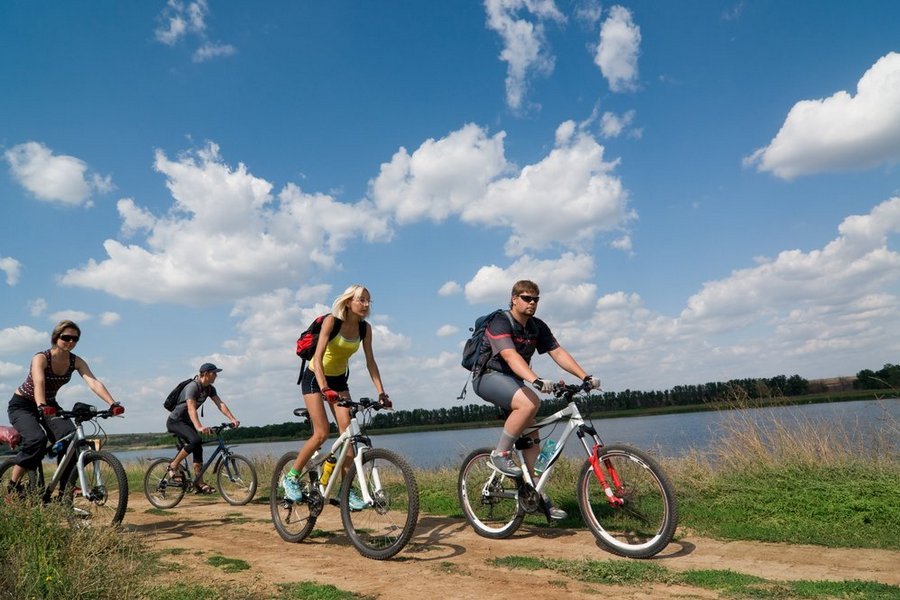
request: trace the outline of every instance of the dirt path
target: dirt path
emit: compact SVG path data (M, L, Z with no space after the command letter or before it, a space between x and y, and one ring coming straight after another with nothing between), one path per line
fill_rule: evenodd
M460 519L422 516L410 545L391 561L373 561L360 556L343 533L337 508L327 507L316 527L329 535L294 544L283 543L270 523L268 505L255 504L233 508L220 499L189 497L166 515L148 513L150 506L142 494L131 494L125 522L128 529L140 533L153 548L191 550L165 559L186 564L185 579L206 581L229 580L260 589L274 590L273 584L310 580L380 599L401 600L443 600L459 598L492 598L540 597L550 593L555 599L581 598L601 590L623 599L654 598L715 598L717 594L695 588L664 585L619 588L582 583L550 571L525 572L490 566L488 559L513 555L602 560L616 559L598 547L589 531L524 527L509 540L495 541L479 537ZM773 580L834 580L857 579L900 585L900 551L830 549L821 547L745 542L724 542L688 535L670 546L653 560L671 570L702 569L728 569ZM228 575L204 562L212 555L245 560L251 569Z

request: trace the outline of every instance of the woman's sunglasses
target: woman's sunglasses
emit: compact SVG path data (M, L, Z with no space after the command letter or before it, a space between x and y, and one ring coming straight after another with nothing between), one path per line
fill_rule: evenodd
M60 335L59 338L60 339L65 342L78 342L80 338L79 336L75 335Z

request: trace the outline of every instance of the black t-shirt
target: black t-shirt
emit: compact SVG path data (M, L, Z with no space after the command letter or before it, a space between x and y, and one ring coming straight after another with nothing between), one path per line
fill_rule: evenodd
M514 348L529 365L536 350L540 355L553 350L559 346L549 327L541 320L535 317L530 318L524 327L515 320L506 314L498 314L491 321L485 331L484 344L490 346L491 357L486 364L486 368L508 374L515 375L506 362L499 354L502 350Z

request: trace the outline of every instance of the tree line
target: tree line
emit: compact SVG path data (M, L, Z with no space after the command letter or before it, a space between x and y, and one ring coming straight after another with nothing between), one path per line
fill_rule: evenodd
M592 394L579 403L584 414L595 414L612 411L657 409L671 407L712 404L743 396L750 400L783 397L798 397L822 391L822 385L811 386L810 381L796 374L791 376L780 375L770 378L749 378L692 385L679 385L667 390L655 391L624 390L617 392L610 391ZM430 409L419 408L375 413L368 424L368 430L419 427L463 426L491 422L500 418L496 407L485 401L471 404ZM297 421L271 425L242 427L228 432L228 439L256 439L297 438L307 435L310 430L308 424ZM872 389L900 389L900 365L887 364L879 371L861 370L852 381L852 388L861 390ZM563 407L563 400L547 399L542 403L539 415L551 414Z

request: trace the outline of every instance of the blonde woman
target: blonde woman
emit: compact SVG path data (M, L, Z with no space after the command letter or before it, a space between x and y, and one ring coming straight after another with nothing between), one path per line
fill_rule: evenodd
M313 429L311 436L300 449L291 469L282 482L287 498L297 501L301 499L299 475L310 458L326 441L330 431L325 406L327 402L341 433L350 425L349 409L338 406L339 401L350 398L348 383L349 361L352 355L362 347L365 355L367 369L384 407L391 408L391 402L384 390L377 364L372 349L372 328L365 320L369 313L371 300L370 292L361 285L352 285L334 300L331 313L322 323L313 359L301 378L301 389ZM349 501L351 510L363 509L363 501L352 491Z

